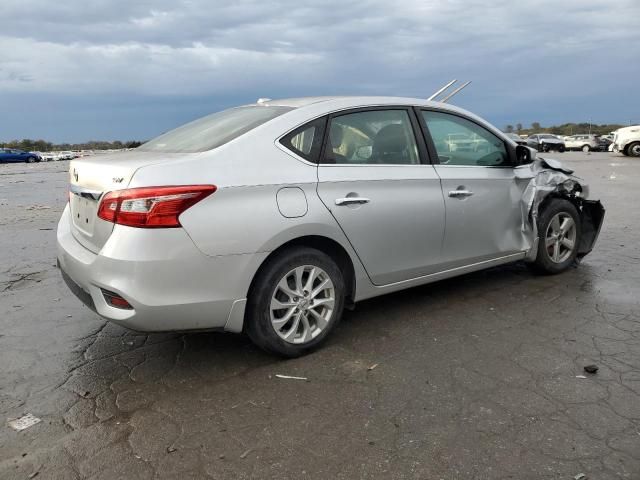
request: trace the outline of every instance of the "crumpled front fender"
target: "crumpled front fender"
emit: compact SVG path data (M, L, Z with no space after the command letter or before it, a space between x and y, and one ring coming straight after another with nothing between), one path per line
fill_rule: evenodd
M523 217L522 230L523 234L529 241L530 246L525 261L535 262L538 249L538 236L537 221L540 209L549 197L565 198L573 203L579 210L581 222L581 238L576 258L580 259L592 251L599 234L604 218L605 210L600 201L588 199L589 189L579 178L572 175L573 171L563 166L560 161L538 157L533 162L516 168L516 177L523 179L530 179L522 197L521 206Z

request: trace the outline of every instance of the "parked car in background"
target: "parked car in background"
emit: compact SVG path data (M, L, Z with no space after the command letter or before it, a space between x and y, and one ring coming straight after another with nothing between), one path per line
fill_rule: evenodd
M529 136L526 141L529 147L533 148L540 152L547 152L553 150L561 152L564 152L566 148L564 141L558 137L554 135L550 134L536 134Z
M21 162L32 163L41 161L41 157L37 153L33 152L29 152L17 149L1 148L0 151L0 163L17 162Z
M590 134L578 134L575 135L564 137L565 147L568 150L582 150L583 152L596 151L600 150L602 146L598 136Z
M512 141L492 125L469 112L444 103L393 97L327 97L264 101L215 113L172 130L130 151L73 160L69 165L70 197L57 229L58 263L70 290L101 316L135 330L151 331L215 329L246 333L261 348L285 356L299 356L320 345L339 322L343 309L367 298L501 264L527 259L541 272L552 274L567 270L579 255L587 253L595 240L604 212L589 214L600 202L589 202L587 189L565 169L552 176L566 178L539 211L536 230L522 227L534 217L522 213L523 196L533 194L518 172L533 168L535 152Z
M600 145L600 150L603 151L607 151L609 147L609 146L613 144L613 134L608 134L606 135L602 135L598 137L598 138Z
M527 140L515 133L506 133L505 135L511 139L517 144L527 146Z
M69 151L63 151L59 152L59 160L71 160L78 157L78 156L75 152Z
M640 157L640 125L636 125L618 129L614 133L613 146L612 151L622 153L627 156Z

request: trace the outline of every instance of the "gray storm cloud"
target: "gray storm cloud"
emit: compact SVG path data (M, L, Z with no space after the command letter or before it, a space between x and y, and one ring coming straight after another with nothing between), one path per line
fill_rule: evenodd
M451 78L474 80L474 95L468 105L492 116L498 109L496 99L506 100L519 109L529 102L572 100L577 104L593 96L630 88L639 72L640 36L637 21L640 16L639 0L504 1L410 0L399 3L369 0L350 2L334 0L303 2L282 0L219 2L200 0L179 1L69 0L58 2L38 0L2 0L0 14L4 24L0 34L0 99L9 95L113 95L241 97L291 91L308 94L357 93L374 94L426 95Z

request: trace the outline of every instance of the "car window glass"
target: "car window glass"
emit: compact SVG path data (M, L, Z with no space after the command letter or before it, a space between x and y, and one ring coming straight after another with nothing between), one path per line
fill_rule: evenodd
M207 151L220 146L277 117L293 109L281 106L245 106L222 111L199 119L163 134L137 148L142 151L183 153Z
M342 115L331 119L323 163L348 164L354 165L361 164L419 164L418 150L409 115L406 110L371 110Z
M280 141L281 144L298 155L309 161L317 163L322 144L322 138L326 121L326 117L322 117L302 126L285 136Z
M421 111L432 138L441 164L452 165L477 166L504 166L509 165L509 159L504 141L484 128L466 119L450 114L439 112Z
M291 146L302 153L309 154L313 145L313 141L316 130L316 126L312 126L305 129L293 137L290 142Z

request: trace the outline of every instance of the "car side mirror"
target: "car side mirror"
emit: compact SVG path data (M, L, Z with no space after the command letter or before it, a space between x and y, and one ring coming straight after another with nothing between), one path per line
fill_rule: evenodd
M531 163L533 161L531 151L529 147L521 145L516 145L516 165L523 165Z

